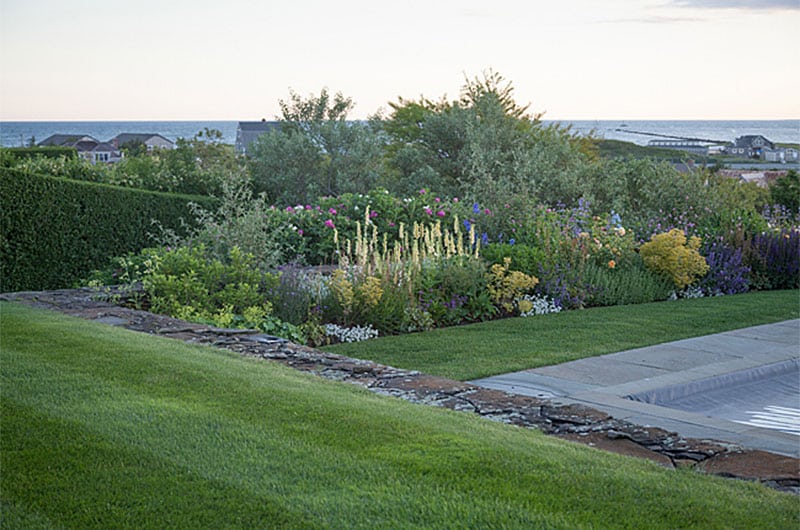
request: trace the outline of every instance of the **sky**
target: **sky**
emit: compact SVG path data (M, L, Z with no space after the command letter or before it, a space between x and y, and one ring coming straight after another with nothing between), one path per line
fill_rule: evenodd
M352 98L356 105L350 117L360 120L382 110L385 116L398 98L456 99L465 81L493 70L512 83L516 100L548 119L798 119L800 115L800 0L338 0L0 0L0 121L117 120L273 120L280 114L279 101L289 99L290 90L307 97L326 88Z

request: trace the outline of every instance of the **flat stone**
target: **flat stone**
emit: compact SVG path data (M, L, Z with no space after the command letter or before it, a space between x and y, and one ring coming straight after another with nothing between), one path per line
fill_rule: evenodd
M800 460L794 458L756 450L719 454L699 464L698 468L710 474L721 475L753 480L767 480L780 481L789 480L800 481Z
M452 395L469 390L473 386L456 381L434 376L421 374L416 376L400 377L395 377L387 380L382 386L387 389L404 390L413 392L419 395L438 393Z
M559 434L558 437L563 439L597 448L606 451L622 455L650 460L664 467L672 468L673 464L670 458L664 455L645 448L628 439L622 438L613 439L608 437L605 433L599 432L591 432L589 433L573 433Z

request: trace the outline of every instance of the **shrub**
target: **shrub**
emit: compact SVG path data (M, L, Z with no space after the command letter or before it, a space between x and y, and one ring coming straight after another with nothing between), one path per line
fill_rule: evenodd
M192 200L210 207L215 203L210 199L117 188L104 185L31 174L9 169L0 169L0 214L2 221L2 234L0 238L0 275L3 291L69 288L93 270L106 265L111 257L138 251L153 244L153 220L182 234L192 221L188 203Z
M758 234L744 244L746 264L750 267L752 280L756 287L762 289L791 289L800 287L800 233L796 230L781 230L776 232L766 232Z
M530 275L537 273L541 264L545 262L546 258L545 253L542 249L531 245L517 243L513 244L503 243L504 244L492 243L482 248L481 256L490 264L503 264L506 258L510 259L511 269Z
M749 291L750 275L750 268L743 264L743 256L742 249L734 247L721 240L706 246L703 253L709 266L708 272L697 284L705 294L712 296L743 293Z
M641 246L640 253L645 264L650 270L670 278L678 289L682 289L691 284L709 270L704 257L698 252L701 242L700 238L694 236L688 239L681 230L673 229L666 233L654 235L649 242Z
M538 282L537 278L518 271L514 271L510 270L511 258L505 258L503 265L495 264L491 266L488 275L487 288L492 301L503 311L509 315L519 310L517 300L526 294L534 288Z
M586 265L583 272L584 281L588 284L586 306L606 306L653 302L667 299L673 288L672 283L661 276L645 268L640 258L639 262L622 268L617 267L601 266L591 263Z

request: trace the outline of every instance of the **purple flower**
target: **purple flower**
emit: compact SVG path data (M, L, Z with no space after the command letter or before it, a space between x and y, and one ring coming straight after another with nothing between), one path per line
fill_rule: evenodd
M425 207L424 210L427 215L432 215L433 213L432 209L429 207Z
M438 210L436 214L439 217L445 217L446 213L442 210Z
M324 224L325 224L325 226L332 229L335 228L335 225L332 219L327 219Z
M374 218L378 216L379 215L377 211L371 211L370 214L370 218Z
M337 210L333 208L329 208L328 212L332 215L337 215Z
M293 213L294 211L292 207L291 206L287 206L285 210L285 211L289 213Z
M437 203L441 202L441 199L438 197L437 197L433 200Z
M423 188L419 190L419 194L422 195L424 195L426 192L427 191Z
M304 231L302 229L298 229L297 231L298 235L302 236L304 235Z

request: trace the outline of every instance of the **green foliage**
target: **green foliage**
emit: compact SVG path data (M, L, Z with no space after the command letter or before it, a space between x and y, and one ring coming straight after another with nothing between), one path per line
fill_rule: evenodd
M638 263L623 267L616 267L603 266L592 263L587 264L582 271L582 276L589 287L586 302L586 306L606 306L647 303L666 300L674 289L673 283L659 275L647 269L640 259Z
M423 98L418 101L399 100L390 104L393 112L383 127L390 138L388 152L392 155L389 162L394 171L395 179L389 187L407 193L416 188L429 186L445 194L472 197L493 207L509 202L520 196L537 199L544 202L576 202L580 194L579 184L586 159L579 140L566 129L555 126L544 126L539 120L540 115L527 115L527 106L520 106L513 100L513 87L500 76L490 72L481 78L466 81L459 101L434 103Z
M291 248L291 238L286 236L290 229L288 224L272 209L268 206L264 196L253 197L249 188L240 183L225 183L216 211L210 211L197 204L191 204L195 228L184 237L179 237L172 231L165 231L163 244L175 246L187 245L191 246L203 245L208 255L221 261L227 261L234 248L240 248L242 252L254 256L254 265L260 270L265 272L297 256L290 254L299 249Z
M492 243L482 248L481 253L482 257L491 264L502 264L506 258L510 259L511 269L531 275L537 274L541 265L545 262L546 258L545 253L542 249L534 246L523 244L502 244Z
M0 167L11 167L18 161L25 159L36 158L40 157L47 158L65 158L72 159L77 158L77 151L74 147L52 146L44 146L42 147L0 148Z
M233 147L222 143L222 132L215 130L205 129L190 139L179 138L174 149L159 149L149 153L134 144L126 157L111 167L105 181L113 184L151 190L202 195L222 195L224 185L231 182L241 182L246 180L244 169L237 158Z
M107 182L109 173L108 166L101 164L94 165L82 157L68 155L64 156L46 157L42 156L15 158L12 163L7 164L7 167L15 169L21 172L93 182Z
M220 321L223 314L231 314L230 321L222 325L231 325L233 313L241 315L252 307L264 306L268 314L271 310L263 294L263 282L277 282L276 277L262 275L254 268L254 258L233 247L226 263L214 258L208 259L203 245L192 247L183 247L161 253L145 264L149 266L142 279L144 287L150 297L151 309L157 312L194 320L204 319Z
M649 242L642 245L640 253L644 263L650 270L670 278L678 289L683 289L704 275L709 269L705 259L699 252L701 242L700 238L694 236L687 239L684 233L677 228L665 233L654 235Z
M339 93L332 96L323 88L319 96L311 95L305 99L292 90L289 101L280 101L282 116L280 127L263 135L254 143L250 166L254 188L257 193L265 192L272 201L287 203L294 201L308 202L319 195L331 195L368 190L376 186L382 166L383 142L378 130L368 124L346 120L354 105L352 100Z
M94 269L104 266L111 258L152 245L153 220L180 232L186 221L191 221L188 203L192 199L210 207L213 203L207 199L123 189L109 186L38 175L0 168L0 214L2 218L2 236L0 240L0 275L3 291L56 289L70 287Z
M769 192L772 203L782 205L794 213L800 210L800 174L795 170L789 170L787 174L777 179L770 187Z

